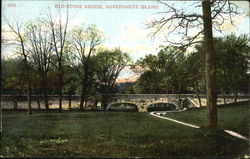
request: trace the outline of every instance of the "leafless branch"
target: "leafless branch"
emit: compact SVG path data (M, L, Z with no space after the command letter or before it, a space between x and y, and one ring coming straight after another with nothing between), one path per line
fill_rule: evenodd
M153 38L162 31L165 35L165 41L173 45L181 46L182 48L186 48L196 43L199 43L203 40L198 40L203 34L203 15L198 14L197 10L201 7L201 2L197 1L189 5L189 7L194 8L193 11L188 11L188 9L183 7L184 8L177 7L172 3L165 1L158 0L159 3L165 5L165 11L158 12L158 14L163 14L163 17L157 20L154 20L148 23L147 24L147 28L152 28L155 30L149 34ZM221 25L222 26L226 20L229 20L232 25L234 25L233 17L241 14L238 10L238 6L231 1L227 0L214 0L210 3L212 3L212 10L213 28L221 33L222 31ZM194 29L198 30L196 34L190 36L190 30L194 30ZM178 41L169 38L174 34L178 36ZM167 29L167 33L163 32ZM227 15L229 18L227 19Z

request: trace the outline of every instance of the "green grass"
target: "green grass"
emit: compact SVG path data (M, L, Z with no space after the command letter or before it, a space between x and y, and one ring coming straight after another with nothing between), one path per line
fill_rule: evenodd
M195 129L154 117L147 113L129 112L64 112L60 113L54 112L36 112L31 116L27 116L25 112L3 112L3 131L1 135L1 155L9 157L149 157L153 158L158 157L233 157L241 156L248 153L248 142L240 140L229 135L220 130L212 131L205 129Z
M239 133L245 136L249 136L249 120L250 116L249 111L249 101L247 102L243 102L236 104L232 104L220 106L218 106L218 119L219 127L222 129L228 129ZM183 121L200 126L205 127L206 127L207 123L206 117L207 113L207 109L203 107L204 108L197 108L189 109L185 111L176 113L167 113L165 116L182 121Z

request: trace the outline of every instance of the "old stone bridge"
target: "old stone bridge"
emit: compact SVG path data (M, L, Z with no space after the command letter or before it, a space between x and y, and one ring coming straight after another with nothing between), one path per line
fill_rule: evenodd
M175 109L179 110L185 107L189 108L192 107L197 107L206 106L206 101L205 94L200 94L198 99L196 94L180 94L182 95L174 94L114 94L110 95L110 99L107 105L107 108L116 103L125 103L132 104L136 105L139 112L147 111L148 107L153 104L162 103L171 103L171 106L175 105ZM26 96L22 95L22 96L13 97L10 95L1 95L1 105L2 109L15 109L14 104L16 100L16 109L27 109L27 101ZM235 102L234 95L217 95L217 105L226 104ZM45 109L44 104L42 97L38 96L32 96L32 109ZM49 95L49 99L50 109L58 109L58 95ZM79 108L80 100L80 95L76 95L72 97L71 108ZM102 109L100 100L99 102L88 101L87 105L87 109L92 109L93 107L101 110ZM69 98L66 94L63 97L63 109L69 109ZM250 99L250 95L238 95L237 102L245 101ZM37 103L38 98L40 102L40 108Z
M175 109L178 110L185 108L197 107L206 106L206 101L205 94L200 94L198 99L196 94L179 94L181 95L175 94L113 94L115 95L110 95L110 99L111 99L107 106L107 110L112 105L116 103L126 103L133 104L137 106L139 112L145 112L150 105L160 103L170 103L175 105ZM229 103L233 103L235 102L234 97L233 95L217 95L217 105L227 104ZM245 101L250 99L250 95L239 95L237 101L238 102Z
M150 105L160 103L170 103L174 105L175 105L177 110L181 109L184 107L193 107L194 105L192 101L190 101L190 98L193 98L193 95L183 95L183 94L179 96L178 94L117 94L113 95L110 95L110 100L107 106L107 110L108 110L110 106L116 103L126 103L133 104L137 106L139 112L145 112Z

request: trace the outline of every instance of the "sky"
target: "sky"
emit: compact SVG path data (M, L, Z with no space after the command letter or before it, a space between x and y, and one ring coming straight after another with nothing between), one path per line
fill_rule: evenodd
M160 18L161 16L156 13L164 10L164 6L155 1L78 1L72 0L61 2L57 1L35 0L36 1L20 0L16 1L12 0L2 0L2 11L9 21L11 21L16 18L25 23L30 20L45 16L49 7L53 14L57 9L55 8L62 7L65 11L65 6L69 5L69 29L75 25L86 24L95 24L99 30L101 30L105 36L105 41L102 46L110 49L118 47L129 54L134 61L150 53L155 54L158 52L160 45L164 45L168 44L164 40L163 35L160 34L153 39L148 35L153 31L146 28L146 23L155 18ZM235 19L236 27L231 26L228 21L223 25L224 34L236 33L237 35L244 34L249 34L249 18L247 14L249 15L249 2L241 1L237 3L243 12L244 10L245 16L234 17ZM8 47L2 50L2 56L9 57L13 56L13 50ZM184 7L190 5L191 1L182 2L178 1L174 1L175 5L178 7ZM2 31L4 39L12 36L10 32L3 32L9 29L2 23L3 27ZM131 8L111 8L115 6L120 5L133 7ZM215 36L221 36L221 34L214 32ZM200 13L200 10L196 11Z

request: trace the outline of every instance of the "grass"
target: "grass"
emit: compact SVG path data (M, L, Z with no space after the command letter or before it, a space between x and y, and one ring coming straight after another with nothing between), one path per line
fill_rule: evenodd
M242 102L235 104L231 104L220 106L218 106L218 119L219 127L222 129L228 129L249 137L249 121L250 117L249 110L249 101L245 101L247 102ZM207 110L204 106L203 108L197 108L189 109L185 111L176 113L167 113L166 116L175 119L204 127L207 125L206 114L207 116Z
M3 112L3 131L1 135L1 155L9 157L149 157L153 158L158 157L238 157L248 153L248 142L240 140L229 135L220 130L212 131L205 129L195 129L187 127L171 122L151 116L147 113L129 112L64 112L60 113L54 112L36 112L31 116L27 116L25 112L11 112Z

